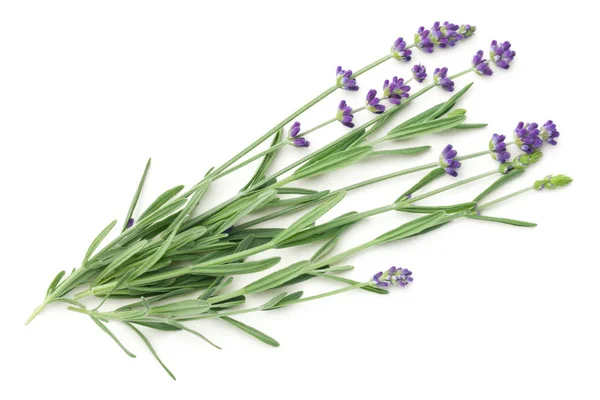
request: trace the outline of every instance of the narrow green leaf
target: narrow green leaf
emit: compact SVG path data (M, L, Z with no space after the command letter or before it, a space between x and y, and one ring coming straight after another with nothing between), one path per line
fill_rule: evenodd
M444 168L439 167L432 170L426 175L418 182L396 199L395 203L397 203L407 199L409 195L411 196L415 194L416 192L424 187L433 181L439 178L445 174Z
M482 215L472 214L467 217L474 219L495 222L507 224L515 226L526 227L534 227L538 224L525 221L518 220L498 217L484 216Z
M92 286L96 286L102 283L106 277L134 256L144 248L147 244L147 240L142 240L126 248L116 257L113 260L97 277L92 284Z
M153 306L148 310L148 315L171 317L188 316L195 316L203 314L210 310L211 305L206 301L198 299L193 299L189 300L184 300L159 306Z
M293 303L295 301L299 299L303 296L303 291L298 291L293 293L292 293L283 297L276 303L267 309L263 308L264 311L271 310L273 310L281 308L285 306L289 303Z
M51 294L56 288L59 283L66 273L64 270L58 273L52 281L49 286L46 294L47 296Z
M276 155L277 151L272 151L264 156L260 164L252 177L246 185L242 188L242 192L243 191L264 179L267 171L269 167L273 161ZM276 132L274 136L270 148L278 144L283 134L283 127Z
M228 238L229 240L234 241L240 240L248 236L248 235L252 235L255 239L271 239L279 234L285 230L281 228L257 228L255 229L248 229L237 231L229 235Z
M175 326L160 322L144 321L137 320L135 321L130 321L133 323L144 326L154 329L165 331L177 331L181 330L181 329Z
M456 129L475 129L487 127L489 125L486 123L469 123L465 124L460 124L454 127Z
M162 361L157 354L155 350L145 335L130 323L126 322L126 325L130 327L140 337L147 347L152 354L161 366L169 375L173 380L176 380L176 377L174 375Z
M324 158L313 164L302 166L295 171L292 176L296 180L316 176L339 169L347 167L359 161L364 158L374 150L371 146L360 146L355 148L346 150L332 154L329 156Z
M332 280L350 285L350 286L354 285L358 285L360 282L350 279L334 275L332 275L318 271L314 271L309 274L314 276L326 278ZM368 285L370 286L364 286L360 287L360 289L371 292L379 294L386 294L390 293L386 290L378 287Z
M478 204L475 202L468 202L447 206L416 206L412 205L402 206L400 203L396 210L399 211L413 213L431 214L439 211L443 211L447 214L461 212L474 209Z
M224 231L232 226L244 217L248 215L254 211L262 208L268 203L277 195L275 190L268 189L261 192L249 203L243 208L227 219L221 222L217 232L221 232Z
M280 346L279 342L262 332L258 330L239 321L229 317L224 316L219 318L224 321L225 321L259 340L268 345L276 347Z
M441 118L402 128L395 128L389 132L386 136L389 140L402 139L406 139L424 135L437 133L447 131L464 122L466 118L465 114L456 116Z
M304 195L315 194L319 192L316 190L306 189L302 188L286 187L279 187L281 188L276 188L278 194L293 194Z
M148 302L153 303L169 298L191 293L195 289L177 289L170 292L158 295L144 300L150 301ZM128 304L117 309L116 311L126 311L135 308L143 306L142 301L137 302Z
M227 300L214 303L211 306L211 311L216 310L221 310L233 308L242 305L246 302L246 297L242 295Z
M457 92L449 99L437 110L428 117L427 116L426 121L432 120L436 119L444 114L449 111L464 94L470 89L473 84L473 81L462 88L462 89Z
M368 156L386 156L390 155L394 156L399 155L415 155L420 154L431 149L431 146L418 146L420 147L405 148L389 150L374 151Z
M261 310L266 311L273 309L278 303L288 295L287 292L283 292L276 295L271 299L260 307Z
M181 192L184 187L183 185L179 185L166 191L157 197L151 205L142 213L138 219L143 219L148 215L154 212L164 205L167 201L171 200L174 196Z
M435 113L441 108L443 107L445 103L440 103L422 112L398 125L396 128L405 128L409 126L414 125L426 121L429 117Z
M139 229L144 226L147 226L151 224L164 218L169 216L180 208L189 201L185 198L181 198L169 203L168 203L152 212L147 214L143 219L141 218L139 219L137 224L131 229L128 231L134 231L135 228Z
M113 229L116 224L117 220L114 220L100 232L100 234L93 240L86 253L83 260L83 264L85 265L101 242L105 239L109 232Z
M432 214L426 215L413 220L406 223L377 237L376 240L380 243L387 243L393 241L402 239L416 234L426 229L441 223L445 215L444 211L439 211Z
M247 294L264 291L278 286L297 276L302 275L310 264L308 261L301 261L274 272L251 283L243 288L242 291Z
M515 169L505 174L500 177L487 188L476 197L472 201L479 202L484 198L509 181L518 176L524 172L524 170L519 169Z
M325 256L333 250L333 249L337 244L340 238L336 235L330 239L319 248L313 255L310 259L311 263L317 261Z
M239 262L226 264L203 266L195 266L193 265L189 267L190 273L199 275L218 276L226 276L248 274L263 271L268 269L279 263L281 259L280 257L273 257L263 260Z
M280 243L313 224L316 221L342 200L347 193L343 191L332 196L332 197L310 211L297 220L273 239L275 245Z
M150 167L151 163L151 158L149 158L146 165L141 179L139 183L131 203L122 228L122 233L127 229L128 223L133 214L134 211L137 204Z
M346 137L341 137L322 148L318 150L312 154L310 159L303 165L306 167L313 165L328 157L332 155L346 150L365 133L365 129L357 128L352 131L348 133Z
M282 248L301 245L334 237L342 233L336 229L342 227L347 227L347 226L363 219L370 215L368 212L361 213L349 212L322 224L303 230L276 244L276 248Z
M111 295L114 291L119 289L127 280L135 270L133 269L128 271L123 275L121 277L118 281L116 285L112 287L109 291L104 297L100 303L94 310L98 310L105 302Z
M97 318L91 315L91 319L107 334L111 337L128 356L132 358L136 358L136 355L132 353L125 347L105 324Z
M312 202L328 195L331 192L328 190L317 192L317 193L300 196L293 198L289 199L285 199L275 198L267 203L264 207L274 207L291 206L308 202Z
M169 324L173 326L186 331L200 338L221 351L221 347L218 346L208 339L203 335L196 331L186 326L175 321L169 320L167 320L167 324Z

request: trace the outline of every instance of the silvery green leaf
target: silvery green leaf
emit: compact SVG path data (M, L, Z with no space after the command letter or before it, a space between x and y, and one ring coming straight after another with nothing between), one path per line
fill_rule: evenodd
M244 207L239 210L234 214L227 219L220 222L219 228L217 228L217 232L221 232L229 228L241 219L249 214L254 211L262 208L273 199L276 195L276 190L265 190L260 192Z
M149 341L144 334L135 327L130 323L126 322L126 325L130 327L142 340L145 344L151 353L159 363L162 367L169 375L173 380L176 380L176 377L174 375L162 361Z
M338 234L330 239L319 248L313 255L309 261L313 262L317 261L325 256L333 250L333 249L337 244L339 240Z
M516 226L525 227L534 227L538 224L525 221L518 220L505 218L485 216L475 214L471 214L467 216L473 219L482 220L507 224Z
M477 129L486 127L489 125L486 123L469 123L465 124L460 124L454 127L456 129Z
M366 217L366 213L349 212L320 225L303 230L276 244L276 248L282 248L300 245L334 237L342 231L338 231L339 228L356 222Z
M263 311L273 310L278 309L283 307L289 303L291 303L299 299L303 296L303 291L298 291L282 297L280 300L273 304L268 308L263 307Z
M276 155L277 151L272 151L264 156L260 164L252 177L246 185L242 189L242 191L247 189L264 179L266 175L268 169L272 163ZM275 134L272 141L270 147L277 145L282 137L283 133L283 128L280 128Z
M132 232L144 226L147 226L151 224L164 218L169 216L183 206L188 200L185 198L181 198L168 203L152 212L147 214L144 218L140 218L136 224L130 229L126 232Z
M377 243L387 243L392 241L399 240L416 234L426 229L430 228L443 222L445 214L442 210L437 212L421 217L408 222L376 238Z
M190 300L184 300L159 306L152 306L148 311L148 315L170 317L191 316L195 316L206 313L211 308L211 304L206 301L198 299L194 299Z
M243 296L237 296L233 298L223 301L211 304L211 310L221 310L233 308L242 305L246 302L246 297L242 295Z
M287 296L287 292L283 292L276 295L260 307L261 310L266 311L272 309L272 307L276 306L281 300Z
M243 293L247 294L264 291L278 286L306 272L307 268L310 264L308 261L301 261L274 272L251 283L242 289Z
M279 263L281 259L280 257L274 257L263 260L239 262L206 266L195 266L193 265L189 267L190 273L199 275L218 276L227 276L253 273L262 271L270 268Z
M47 296L51 294L56 288L59 283L66 273L64 270L62 271L60 271L51 282L47 290L46 294Z
M110 336L127 355L132 358L136 358L136 355L130 352L119 340L101 320L93 316L91 316L91 318L106 334Z
M360 282L350 279L322 272L317 270L318 271L312 271L310 275L326 278L332 280L350 285L358 285ZM378 287L368 285L366 286L361 286L360 289L379 294L386 294L390 293L386 290Z
M313 165L326 158L332 155L343 151L347 149L356 141L361 138L365 131L365 129L360 128L356 128L345 136L341 137L322 148L318 150L312 154L310 159L303 165L306 167Z
M281 188L276 188L278 194L295 194L302 195L315 194L319 192L316 190L306 189L302 188L286 187L279 187Z
M500 177L487 188L482 192L475 198L472 200L475 202L480 202L484 198L503 185L514 178L518 176L525 171L520 169L515 169L505 174Z
M368 155L371 156L385 156L392 155L390 156L403 155L415 155L420 154L432 148L429 146L418 146L420 147L405 148L389 150L374 151Z
M265 189L240 198L218 212L203 221L203 225L207 226L230 219L235 219L235 216L242 213L250 207L256 207L257 201L261 202L267 199L271 200L277 193L274 189Z
M237 231L229 235L228 238L229 240L234 241L241 240L249 235L253 235L255 239L271 239L279 234L285 230L282 228L256 228L254 229L248 229Z
M424 177L418 182L405 192L396 199L395 203L397 203L407 199L409 195L414 195L417 191L421 189L433 181L437 179L445 174L445 170L440 167L432 170Z
M123 233L127 228L129 221L132 216L139 199L141 192L147 176L147 174L151 165L151 158L149 158L146 165L141 179L135 192L127 214L122 228Z
M276 340L262 332L258 330L239 321L229 317L224 316L219 318L224 321L225 321L252 336L256 338L266 344L276 347L280 345Z
M403 128L420 123L428 119L432 115L445 105L445 103L440 103L422 112L398 125L396 128Z
M459 116L446 117L420 123L406 127L400 128L395 128L389 132L386 136L388 140L401 139L406 139L424 135L442 132L449 130L465 121L466 117L465 115L457 115Z
M345 192L339 192L315 208L304 215L273 239L275 245L281 243L311 225L341 201L347 193Z
M106 277L134 256L139 252L146 246L147 242L146 240L142 240L126 248L116 257L113 260L98 276L93 282L92 286L96 286L103 282Z
M331 192L328 190L318 192L300 196L294 198L286 199L275 198L267 203L264 207L273 207L292 206L305 203L314 201L326 196Z
M173 320L168 319L170 320L167 320L167 324L171 325L178 328L182 330L184 330L200 338L219 350L221 350L221 348L208 339L203 335L196 331L184 325Z
M400 203L396 209L398 211L413 213L431 214L440 211L442 211L448 214L460 212L474 209L478 204L475 202L468 202L447 206L417 206L409 204L404 206Z
M130 321L133 323L144 326L154 329L166 331L177 331L182 330L179 328L165 323L149 321L139 320L135 320L137 321Z
M100 232L97 237L93 240L88 249L85 255L83 260L83 264L85 265L99 245L106 237L116 224L117 220L114 220Z
M473 84L473 81L462 88L462 89L457 92L449 99L437 110L425 119L425 121L433 120L438 118L450 110L463 95L470 89Z
M184 187L183 185L179 185L166 191L157 197L150 205L140 216L138 219L143 219L143 218L157 210L170 200L181 191Z
M332 154L312 164L302 166L295 171L292 176L296 180L316 176L352 165L365 157L374 150L371 146L361 146L355 148L342 151Z

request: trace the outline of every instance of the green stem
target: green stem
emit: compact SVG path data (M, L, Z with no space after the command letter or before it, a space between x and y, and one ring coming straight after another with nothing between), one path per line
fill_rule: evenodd
M529 186L525 188L505 196L501 197L497 199L481 205L476 208L477 211L481 211L488 208L493 206L510 199L525 193L529 191L534 190L533 186Z
M418 196L413 197L410 199L405 201L404 203L413 203L438 194L467 184L492 175L499 173L498 169L495 169L466 179L458 181L454 183L426 193Z
M351 78L355 78L363 74L373 68L379 65L392 58L391 54L389 54L385 56L360 69L358 71L354 72Z
M452 80L459 77L471 72L475 71L475 68L473 67L468 69L467 69L456 74L449 76L448 79Z

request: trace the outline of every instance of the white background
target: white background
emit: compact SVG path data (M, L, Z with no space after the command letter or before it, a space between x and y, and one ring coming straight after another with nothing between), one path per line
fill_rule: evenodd
M408 399L600 398L599 270L597 260L597 99L598 80L597 23L578 1L540 8L532 3L430 2L292 2L3 1L0 10L0 161L2 225L2 361L4 398L165 398L351 398L400 395ZM173 383L133 334L114 323L110 326L139 358L130 359L88 319L52 305L27 328L22 325L57 271L77 266L92 237L113 218L123 218L147 157L154 161L140 205L141 209L168 186L196 183L208 168L225 160L331 84L338 64L355 70L384 55L398 35L409 39L420 25L430 26L436 19L477 25L477 36L453 48L430 55L416 52L414 60L429 67L448 66L452 74L468 67L475 50L488 48L491 39L510 40L518 54L511 68L486 79L472 75L457 79L457 87L476 81L459 105L468 109L469 122L489 122L489 128L428 137L409 143L432 145L431 151L415 158L373 158L346 170L300 184L330 190L380 174L435 160L442 147L451 141L462 154L483 150L491 133L510 133L518 121L557 122L561 135L557 148L544 148L546 158L502 193L509 193L549 174L569 173L576 182L565 190L530 193L492 210L487 214L536 221L539 227L527 229L463 219L426 236L373 249L347 260L357 268L347 275L360 280L394 264L414 270L415 284L384 297L357 291L284 310L239 318L280 340L281 348L269 347L217 321L192 325L225 348L221 352L184 333L149 333L150 340L179 380ZM369 88L379 89L384 78L409 75L410 65L392 60L359 78L360 93L336 92L300 119L306 128L332 117L341 98L358 108ZM351 210L360 211L387 204L423 175L414 174L351 193L325 220ZM352 246L406 221L411 216L389 213L360 223L347 233L340 248ZM337 123L311 136L313 149L284 149L276 166L281 166L347 132ZM202 208L235 193L253 171L250 167L215 184ZM447 204L471 200L491 179L431 199L423 204ZM402 112L399 121L449 97L436 88ZM496 162L485 157L464 163L462 178L492 169ZM284 265L310 255L316 245L282 252ZM336 284L314 280L301 286L310 294L338 288ZM448 176L431 188L453 182ZM365 122L370 116L362 112L356 119Z

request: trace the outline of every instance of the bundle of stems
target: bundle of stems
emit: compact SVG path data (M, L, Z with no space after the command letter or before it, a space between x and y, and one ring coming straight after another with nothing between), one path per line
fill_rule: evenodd
M389 270L366 281L355 281L339 275L353 267L339 264L346 258L376 245L403 240L435 230L461 217L531 227L534 223L482 215L482 211L530 190L565 186L571 179L561 175L548 177L517 192L486 203L481 201L504 184L520 175L541 157L539 150L526 153L487 172L420 194L430 183L448 173L454 176L461 161L490 154L489 148L459 157L445 149L439 160L329 190L319 191L291 186L296 181L334 172L360 162L368 157L407 156L426 152L431 146L405 147L392 150L377 150L379 144L463 129L483 128L486 124L466 124L466 110L454 107L473 84L468 84L445 101L388 129L393 116L435 87L450 87L443 79L453 80L480 69L475 65L450 77L435 75L434 82L409 96L404 96L396 102L393 91L374 102L370 91L364 108L376 112L371 120L350 130L338 139L274 172L270 172L272 162L282 147L308 143L304 137L336 120L332 119L302 133L284 134L284 127L305 111L338 89L355 89L355 78L391 58L406 59L411 47L424 47L428 39L443 48L438 36L420 31L412 45L393 44L392 53L353 73L339 70L337 83L300 108L223 164L208 171L202 180L186 191L180 186L166 190L133 220L137 205L150 165L149 159L118 236L99 248L118 222L113 221L101 231L88 248L80 266L67 275L63 270L52 280L44 299L25 323L31 322L49 303L66 302L69 310L87 315L130 356L134 357L108 328L107 322L119 321L137 333L170 376L175 378L158 356L139 326L160 330L185 330L216 346L200 333L186 325L186 321L217 318L273 347L280 345L272 337L235 319L234 315L276 309L358 289L385 295L388 284L404 285L412 280L406 270ZM348 192L419 171L430 171L391 203L373 209L348 213L324 223L316 222L342 201ZM341 235L359 221L384 212L403 212L424 214L366 242L341 252L333 253ZM237 290L227 290L234 276L270 270L280 263L280 257L247 259L268 250L304 245L317 242L324 243L311 258L279 269ZM200 213L195 212L213 182L256 161L260 164L246 185L231 198ZM489 187L472 201L444 206L419 206L419 201L494 175L500 175ZM277 289L314 278L328 279L345 285L340 289L308 297L300 291L289 293ZM266 291L277 291L270 301L258 307L244 308L247 296ZM288 227L268 228L255 226L306 210ZM127 304L113 311L101 311L108 298L127 298ZM243 158L272 136L269 148L248 158ZM97 307L89 308L80 301L91 296L99 296ZM466 38L474 32L474 26L455 27ZM377 102L388 99L390 106L384 111ZM449 27L442 31L447 41L453 36ZM385 129L386 133L375 139L375 135Z

